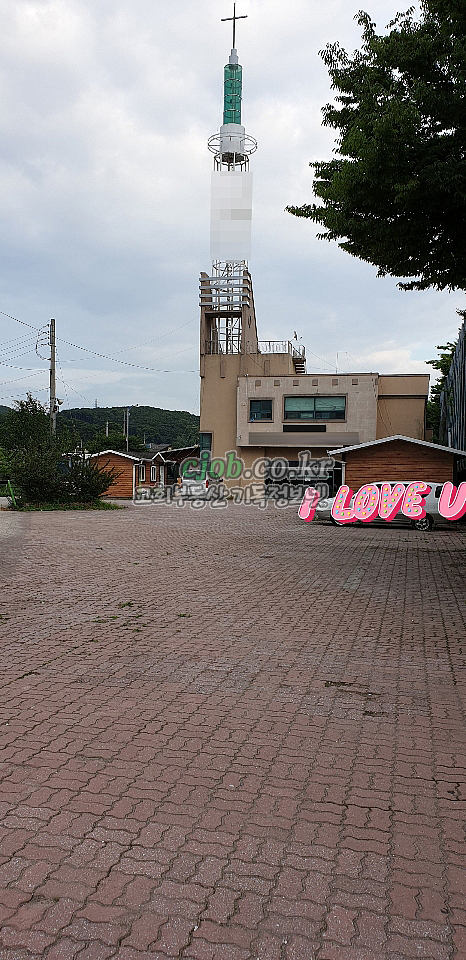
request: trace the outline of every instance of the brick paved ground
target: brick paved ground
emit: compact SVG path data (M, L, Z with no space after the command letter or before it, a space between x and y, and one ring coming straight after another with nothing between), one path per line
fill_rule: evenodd
M0 895L0 960L137 960L178 957L187 960L443 960L466 957L464 668L466 648L463 565L466 531L449 527L429 535L400 528L338 529L325 524L303 524L293 512L233 506L224 511L132 506L116 513L0 514L2 672L0 718L1 818Z

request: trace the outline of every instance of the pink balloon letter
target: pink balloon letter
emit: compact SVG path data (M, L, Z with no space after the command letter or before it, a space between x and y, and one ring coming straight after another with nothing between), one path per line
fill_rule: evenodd
M355 522L356 519L353 508L349 506L353 493L347 485L342 485L339 489L332 505L331 514L333 518L340 523L348 523Z
M409 518L421 519L426 516L425 505L425 496L429 493L431 488L423 481L411 482L407 487L402 506L402 513Z
M365 484L358 492L355 498L353 507L355 518L364 522L369 522L377 515L379 499L379 489L373 484Z
M302 501L298 510L298 516L307 522L312 521L318 501L320 497L319 492L315 489L309 486L305 491Z
M379 515L381 519L388 521L392 521L399 509L400 502L404 496L405 492L405 486L401 483L396 483L392 490L390 483L387 482L382 484L380 496Z
M449 520L457 520L466 514L466 482L462 482L457 489L449 480L443 486L440 496L438 508L441 516ZM452 501L452 493L454 495Z

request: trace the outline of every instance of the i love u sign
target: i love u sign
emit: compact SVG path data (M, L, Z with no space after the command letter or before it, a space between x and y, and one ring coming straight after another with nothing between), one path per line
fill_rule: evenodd
M408 484L384 482L380 484L368 483L361 487L355 496L347 484L340 487L332 503L331 517L340 524L352 523L358 521L365 523L378 519L391 521L400 513L412 520L419 520L426 516L426 499L431 491L431 486L423 481L413 481ZM442 518L453 521L457 520L466 514L466 482L461 483L458 488L448 481L443 484L436 509ZM314 488L308 487L298 511L300 518L310 522L315 514L319 499L319 494Z

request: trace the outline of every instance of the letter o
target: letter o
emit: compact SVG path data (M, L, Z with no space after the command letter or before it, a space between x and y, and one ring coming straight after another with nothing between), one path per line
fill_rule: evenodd
M287 474L289 467L288 459L283 458L273 458L270 462L270 474L271 478L275 480L279 480L283 479Z
M378 514L379 494L379 490L375 484L369 483L360 488L355 497L353 508L356 519L366 523L371 521Z

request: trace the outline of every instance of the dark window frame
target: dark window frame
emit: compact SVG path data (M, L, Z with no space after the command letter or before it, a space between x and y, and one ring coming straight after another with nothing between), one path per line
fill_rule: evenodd
M200 431L199 438L199 444L200 452L206 449L212 452L213 433L209 431ZM202 438L210 436L210 445L204 444Z
M273 422L274 418L273 403L273 398L260 398L254 397L249 399L248 422L254 423L257 422ZM251 403L255 403L264 404L262 403L270 404L270 416L263 416L253 417L251 414Z
M300 423L304 422L308 423L325 422L347 422L347 408L348 394L319 394L305 395L301 394L287 395L283 397L283 422L294 421ZM314 416L316 412L314 407L313 416L299 416L297 412L290 411L287 415L286 404L286 400L308 399L331 400L337 399L344 399L344 405L343 416L329 416L330 411L317 411L325 415Z

